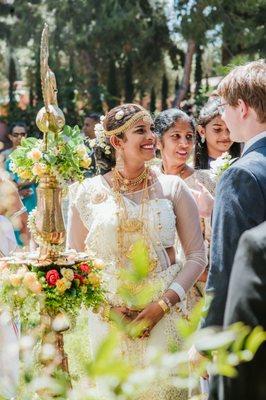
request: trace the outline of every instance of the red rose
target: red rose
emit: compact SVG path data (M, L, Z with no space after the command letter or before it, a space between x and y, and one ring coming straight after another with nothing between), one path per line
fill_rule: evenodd
M88 274L91 270L91 267L87 264L85 263L80 265L80 269L84 272Z
M79 280L80 284L83 284L84 282L84 277L78 274L74 273L74 280Z
M57 270L53 269L54 270L49 270L46 274L46 279L47 283L51 286L55 286L58 279L60 279L60 276Z

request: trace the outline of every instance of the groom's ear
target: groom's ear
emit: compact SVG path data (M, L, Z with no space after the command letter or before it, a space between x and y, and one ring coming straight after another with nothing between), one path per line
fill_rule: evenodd
M242 99L238 99L238 106L240 111L241 117L242 119L246 119L246 118L248 115L249 111L249 107Z

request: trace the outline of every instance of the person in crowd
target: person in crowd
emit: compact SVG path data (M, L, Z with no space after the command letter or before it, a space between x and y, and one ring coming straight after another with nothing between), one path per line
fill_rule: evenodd
M8 130L6 121L4 119L0 119L0 147L1 159L5 159L2 156L3 151L4 151L12 146L7 134Z
M139 323L145 321L147 325L138 338L134 339L124 336L119 347L121 355L140 365L146 365L149 346L156 346L158 350L166 351L170 340L180 341L176 328L176 322L182 313L175 305L184 299L186 293L202 273L206 266L205 249L201 232L197 207L186 185L178 177L157 173L144 164L155 156L156 148L156 136L154 132L154 125L150 115L142 106L134 104L124 104L109 111L105 117L102 127L106 143L112 150L105 153L105 148L101 146L102 152L97 152L97 157L106 158L105 164L109 163L109 172L86 180L78 186L74 184L71 194L67 241L69 247L83 252L86 247L91 254L102 259L105 265L104 282L108 304L103 312L95 314L89 312L90 344L93 354L113 324L108 317L110 310L131 322ZM139 239L145 244L149 257L149 273L146 283L156 288L151 303L138 309L134 309L121 298L117 290L122 283L119 277L121 269L130 267L130 250ZM158 381L157 385L144 395L143 399L187 399L187 392ZM175 253L174 245L178 235L185 257L185 262ZM104 397L103 386L98 384L98 393ZM134 290L139 291L138 284Z
M253 328L260 325L266 331L266 267L266 221L258 226L247 231L241 236L234 261L229 285L225 311L224 324L225 328L232 324L240 321ZM252 361L241 364L237 368L238 375L232 379L223 377L219 377L218 388L218 400L232 400L236 399L255 400L264 400L266 391L266 365L265 361L266 357L266 343L263 343L259 348Z
M17 174L13 173L11 169L11 160L8 156L20 145L22 138L27 137L27 129L26 125L22 122L15 122L11 127L9 137L12 143L12 148L6 151L5 157L7 157L5 163L5 168L9 173L12 179L16 184L22 201L28 213L33 210L36 206L37 202L36 191L36 184L32 182L26 181L21 181ZM20 236L20 232L16 230L15 232L17 240L19 245L23 245L23 241L22 241Z
M210 169L210 162L215 160L223 154L223 153L228 152L233 159L239 157L241 149L239 144L241 143L233 142L230 136L228 127L221 117L219 110L219 106L221 105L221 100L219 96L212 96L201 110L199 114L195 147L194 162L195 169Z
M19 195L18 190L16 186L10 179L6 171L0 168L0 215L8 220L12 224L14 229L20 232L21 238L24 244L28 246L30 239L30 235L29 231L27 227L27 223L28 215L27 210L23 204ZM2 246L6 247L4 239L2 240ZM13 237L13 233L12 233L10 237ZM1 248L2 254L4 252ZM12 247L12 250L16 249Z
M178 176L185 181L191 190L196 201L201 219L202 229L207 250L209 248L210 232L210 218L213 206L213 198L215 187L215 180L211 178L209 171L203 170L196 170L188 164L194 148L196 133L196 128L194 120L183 111L176 108L162 111L155 119L155 131L158 137L158 148L160 149L162 160L160 167L162 173ZM197 297L202 295L204 285L197 284L193 291ZM206 282L206 271L200 279Z
M7 311L3 309L0 302L0 398L7 399L14 398L19 382L19 358L18 327L12 319ZM0 215L0 257L7 256L13 252L16 249L17 245L12 224L5 216ZM2 186L0 181L0 191ZM0 207L1 209L1 202Z
M84 120L84 124L82 130L85 140L85 141L88 139L94 139L95 137L95 133L94 128L96 124L100 122L100 116L98 113L92 112L86 116Z
M218 93L221 97L220 111L223 119L228 127L232 141L245 143L242 156L224 172L217 186L213 216L210 269L207 282L206 292L213 297L206 317L201 324L202 328L212 326L223 326L224 315L229 283L235 255L239 239L243 232L256 226L266 221L266 95L266 63L262 59L235 68L222 80L218 87ZM217 399L217 377L213 377L211 387L212 394L210 399Z

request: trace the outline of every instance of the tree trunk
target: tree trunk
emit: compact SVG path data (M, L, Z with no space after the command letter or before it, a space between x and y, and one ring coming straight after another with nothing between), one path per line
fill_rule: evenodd
M15 90L15 83L17 75L16 72L16 67L14 59L14 57L11 51L11 54L9 64L8 78L9 80L9 110L10 114L13 112L16 107Z
M173 103L173 107L179 107L182 100L185 98L189 85L191 71L193 56L195 52L196 45L194 40L189 38L188 42L187 53L186 52L184 71L182 81L180 86L178 90L176 91L175 96Z
M101 94L98 77L96 65L96 63L93 58L93 55L88 53L87 51L83 50L81 53L81 55L84 60L84 62L86 66L89 77L90 75L89 83L90 87L89 85L88 91L90 95L90 107L91 111L95 112L99 112L102 113L103 111L101 96Z
M150 112L153 113L156 111L156 95L154 87L152 87L150 97Z
M131 103L133 102L134 94L133 72L133 67L132 62L130 58L128 58L127 62L126 60L125 71L125 103Z
M166 74L164 73L163 77L162 82L161 97L162 95L161 104L161 109L162 111L167 109L168 107L167 101L168 97L168 80Z
M202 78L202 50L200 46L198 44L196 52L195 72L195 96L199 94L201 88Z

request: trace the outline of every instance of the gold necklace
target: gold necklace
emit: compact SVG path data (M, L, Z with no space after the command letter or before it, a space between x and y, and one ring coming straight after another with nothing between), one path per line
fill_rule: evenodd
M128 178L123 177L120 171L116 168L113 169L114 177L117 181L119 183L119 187L121 191L125 192L128 191L133 190L139 185L147 178L148 174L148 169L146 166L145 168L140 175L135 178L130 179Z
M185 164L184 164L180 171L180 173L179 171L176 175L183 179L183 175L186 169L187 169L187 165ZM163 163L161 169L164 174L165 174L165 169L164 171Z
M121 189L120 182L116 174L113 174L114 189L115 197L118 208L117 214L118 220L117 234L118 246L118 256L117 261L119 266L121 267L125 266L125 259L131 259L132 255L133 244L129 246L126 242L125 237L126 234L136 234L141 237L144 243L148 244L148 240L146 240L146 235L144 219L144 211L145 205L148 199L148 191L149 169L147 169L146 174L143 183L143 192L141 201L141 205L139 215L136 217L130 218L128 214L123 194L121 193ZM154 259L150 261L151 270L157 265Z

